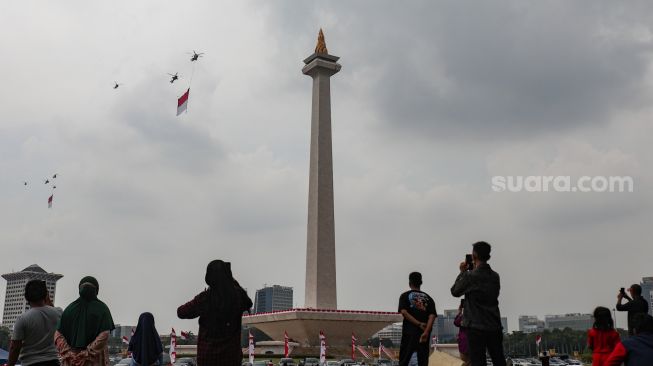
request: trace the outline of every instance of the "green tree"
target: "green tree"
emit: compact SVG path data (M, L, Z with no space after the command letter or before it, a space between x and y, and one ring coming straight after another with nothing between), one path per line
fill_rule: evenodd
M7 350L9 349L9 346L11 334L9 328L5 327L0 327L0 348Z

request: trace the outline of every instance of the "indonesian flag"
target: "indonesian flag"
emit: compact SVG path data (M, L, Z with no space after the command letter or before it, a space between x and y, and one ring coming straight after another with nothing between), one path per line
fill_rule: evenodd
M180 336L181 339L183 340L187 340L191 337L190 336L189 332L181 331Z
M52 208L53 200L53 195L51 195L48 199L48 208Z
M284 357L287 358L289 357L289 339L288 335L286 331L284 331Z
M374 358L361 346L356 346L357 350L360 352L363 357L369 359Z
M381 344L380 345L380 352L383 352L390 360L394 359L394 355L389 351ZM379 357L380 359L380 356Z
M433 336L432 339L432 348L437 349L437 344L438 340L437 336Z
M357 340L354 333L352 333L351 346L351 359L354 360L356 359L355 355L356 347L356 342Z
M323 365L326 363L326 349L327 347L326 342L326 338L322 330L319 334L320 344L320 364Z
M131 330L131 337L133 337L135 333L135 329L133 327Z
M170 344L170 353L171 363L175 364L174 363L176 359L176 333L174 329L175 328L172 328Z
M189 95L189 90L191 89L189 89L178 99L177 116L178 116L183 112L187 110L188 99Z
M535 339L536 345L539 347L540 344L542 339L541 335L537 335Z
M128 340L127 336L123 336L122 338L122 342L127 345L129 345L129 338Z
M249 363L253 365L254 361L255 347L254 342L254 338L250 329L249 334L249 345L248 349L249 355Z

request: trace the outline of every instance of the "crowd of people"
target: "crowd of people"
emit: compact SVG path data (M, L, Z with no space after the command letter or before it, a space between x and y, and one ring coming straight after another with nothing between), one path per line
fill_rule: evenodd
M108 342L110 333L115 327L110 310L105 303L98 299L99 283L95 278L88 276L79 281L79 298L62 310L52 305L45 281L31 280L25 285L25 296L30 308L17 319L13 330L7 366L15 366L19 359L23 366L109 366ZM229 263L216 259L208 264L205 279L208 288L177 309L178 318L187 319L199 318L197 362L198 366L211 365L240 365L242 360L240 338L243 312L251 308L252 302L244 290L233 277ZM163 348L152 313L146 312L140 315L134 333L129 342L128 350L131 355L131 366L149 366L162 364Z
M18 318L14 326L7 366L15 366L19 359L23 366L109 366L108 343L111 331L115 328L110 310L98 297L100 285L95 278L88 276L79 281L79 297L63 310L52 305L45 281L31 280L25 286L25 298L30 308ZM453 297L463 297L454 324L460 328L458 335L459 351L464 366L485 366L488 354L494 366L507 366L503 348L503 331L499 307L500 277L489 265L491 246L484 241L473 244L471 256L458 267L460 271L451 289ZM180 319L198 319L197 366L238 366L242 362L241 338L242 314L251 308L252 302L245 291L233 277L230 263L216 259L208 264L205 277L207 288L177 310ZM628 337L622 340L615 329L610 309L598 306L594 312L594 325L588 332L588 345L593 352L593 366L653 366L653 318L648 313L648 304L642 296L642 288L636 283L629 288L630 297L620 290L616 310L628 312ZM428 366L430 336L437 314L434 299L421 290L422 276L418 271L409 274L409 290L400 295L398 311L404 317L399 358L399 366L407 366L415 360L418 366ZM131 366L162 365L163 348L152 313L144 312L139 317L137 326L127 349L132 355Z
M472 244L472 255L459 265L459 273L451 289L451 294L455 297L463 297L453 325L459 327L458 338L458 349L463 366L486 366L488 355L494 366L505 366L512 362L504 356L503 343L503 330L499 308L500 278L488 263L491 257L491 245L482 241ZM618 292L616 310L628 312L628 338L621 340L619 334L614 328L614 323L610 310L604 307L597 307L594 311L594 323L592 329L588 329L588 347L592 350L593 366L653 366L653 318L648 314L649 305L642 295L641 285L635 284L628 289L630 296L625 295L625 291ZM416 358L416 366L428 366L429 346L429 336L437 316L434 299L421 290L422 278L420 273L414 272L409 275L409 290L400 295L398 311L404 316L399 359L399 366L412 366ZM628 302L622 303L625 298Z

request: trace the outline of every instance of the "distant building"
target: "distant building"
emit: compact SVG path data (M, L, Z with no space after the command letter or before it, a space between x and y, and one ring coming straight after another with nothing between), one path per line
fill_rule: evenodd
M643 279L642 277L642 281L640 284L642 288L642 296L648 301L649 305L649 314L653 316L653 277L644 277Z
M583 331L589 329L593 326L593 317L591 314L587 314L573 313L574 314L554 315L549 315L545 316L545 328L550 330L557 329L561 329L570 328L574 330L578 330Z
M545 327L545 322L537 318L537 316L524 315L520 315L518 319L519 326L518 328L520 332L527 333L542 333Z
M131 332L136 329L136 326L131 326L125 325L115 324L115 328L111 333L111 337L121 338L125 335L129 340L131 337Z
M51 300L55 302L56 282L64 276L60 274L49 273L36 264L33 264L19 272L4 274L2 276L7 282L2 322L2 326L5 326L12 330L16 319L24 312L30 308L26 301L24 295L25 286L29 280L37 279L45 281Z
M507 317L501 317L501 322L503 330L503 333L506 334L508 333L508 321Z
M402 334L402 322L397 322L385 327L380 331L373 335L373 338L386 339L390 339L395 347L397 347L400 345Z
M458 309L451 309L449 310L444 310L444 314L438 314L433 328L432 335L437 337L439 343L455 343L458 332L458 328L454 324L454 320L458 313Z
M260 313L292 309L293 307L293 288L277 285L269 286L256 291L254 306L254 313Z

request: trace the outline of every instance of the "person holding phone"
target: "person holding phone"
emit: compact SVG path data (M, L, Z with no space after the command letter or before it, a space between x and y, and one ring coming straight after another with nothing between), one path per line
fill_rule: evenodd
M464 316L461 325L467 329L470 361L472 366L486 366L486 350L489 354L494 366L506 366L506 361L503 348L503 332L498 299L500 291L500 277L487 263L490 258L491 246L487 242L481 241L473 244L472 252L473 270L471 270L467 260L460 263L459 268L460 272L451 289L451 294L455 297L465 296L463 311Z
M628 319L628 331L631 336L634 334L633 329L633 320L636 314L642 313L647 314L649 310L649 303L641 296L642 292L642 287L638 284L632 284L628 290L631 296L630 298L622 291L619 292L617 296L618 301L616 307L616 311L626 311ZM621 304L624 298L628 300L625 304Z

